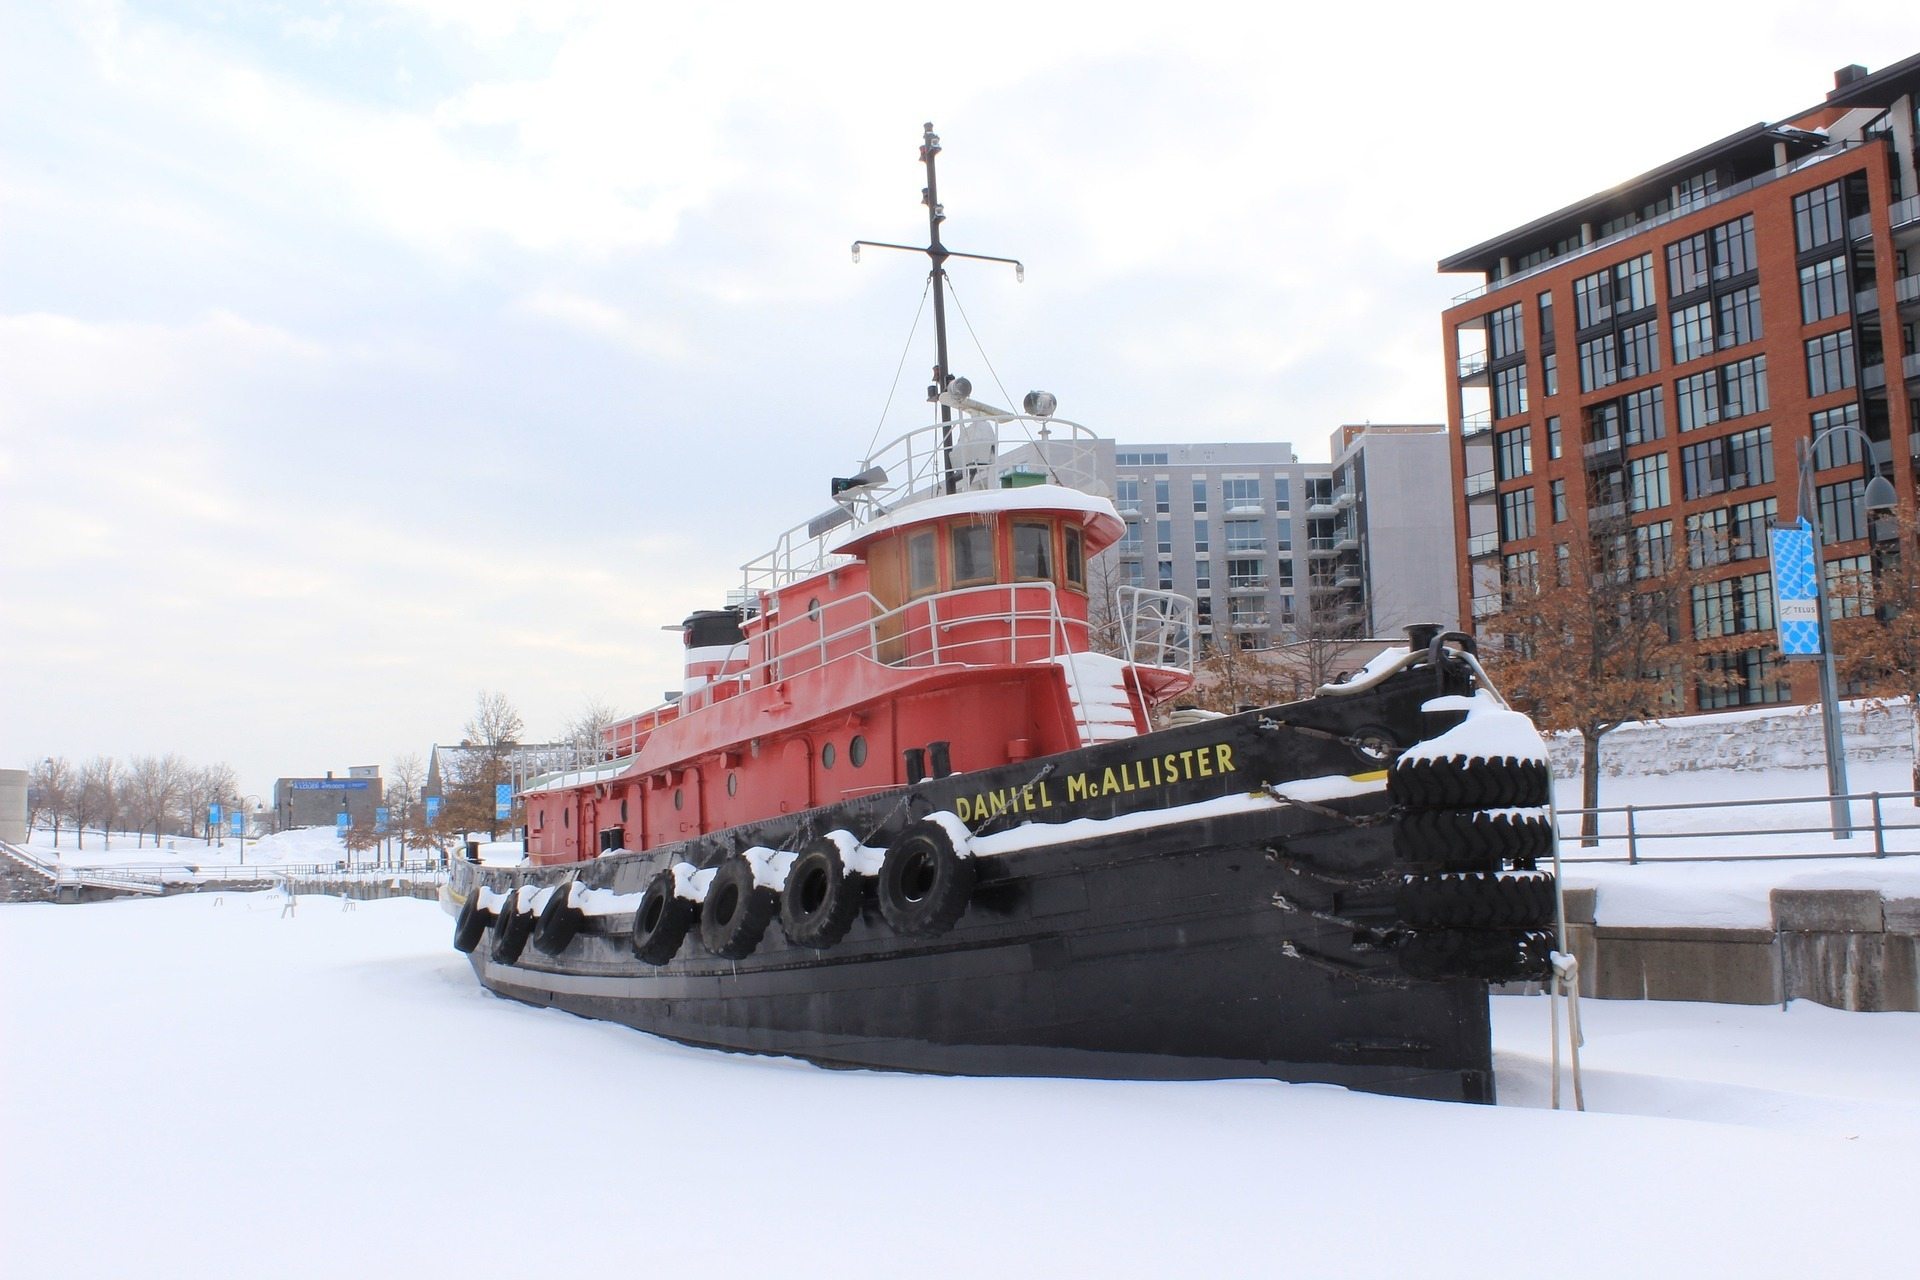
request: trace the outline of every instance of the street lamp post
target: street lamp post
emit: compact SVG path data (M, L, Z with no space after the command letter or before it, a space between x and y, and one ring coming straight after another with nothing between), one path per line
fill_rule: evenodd
M1891 483L1879 473L1874 461L1872 440L1861 428L1838 424L1799 442L1799 518L1809 526L1810 534L1820 656L1819 676L1832 825L1835 840L1852 837L1852 829L1847 776L1843 732L1837 708L1837 683L1824 568L1824 536L1816 499L1815 462L1821 444L1842 433L1858 436L1862 445L1862 463L1866 484L1862 495L1865 512L1895 509L1898 497Z

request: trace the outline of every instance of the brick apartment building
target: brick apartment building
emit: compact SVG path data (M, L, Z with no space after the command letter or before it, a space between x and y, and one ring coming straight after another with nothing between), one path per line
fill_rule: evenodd
M1920 182L1916 182L1920 55L1875 73L1845 67L1822 103L1774 124L1755 124L1593 196L1443 259L1441 271L1482 273L1485 282L1443 313L1461 616L1494 633L1505 590L1554 572L1560 549L1599 525L1628 541L1636 573L1656 573L1682 555L1709 574L1682 615L1702 665L1738 675L1735 688L1684 681L1687 709L1816 699L1815 671L1778 657L1765 529L1799 515L1799 444L1832 427L1859 427L1873 442L1873 460L1912 512L1920 447ZM1818 451L1815 483L1830 580L1868 567L1877 541L1900 537L1893 520L1868 521L1861 511L1862 447L1854 432L1839 431Z

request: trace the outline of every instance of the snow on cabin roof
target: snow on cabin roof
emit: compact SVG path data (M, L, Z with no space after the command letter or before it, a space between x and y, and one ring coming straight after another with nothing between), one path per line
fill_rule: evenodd
M634 757L626 757L615 761L560 773L549 774L530 779L521 790L522 796L569 789L609 780L627 772L634 763Z
M937 496L907 504L855 528L828 549L835 554L847 554L869 543L880 534L956 515L1033 511L1077 513L1087 516L1089 525L1103 525L1103 545L1118 539L1123 529L1117 510L1109 499L1059 485L1041 484L1022 487L978 490Z

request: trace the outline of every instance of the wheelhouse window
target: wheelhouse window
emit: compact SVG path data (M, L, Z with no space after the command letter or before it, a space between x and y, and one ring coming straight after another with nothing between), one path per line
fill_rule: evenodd
M1013 543L1014 577L1018 579L1053 579L1052 526L1046 523L1016 522L1013 526Z
M910 534L907 541L908 587L910 596L933 592L937 587L937 560L935 534L931 529Z
M994 561L991 525L981 523L954 526L950 531L950 543L953 583L956 587L993 581L994 575Z
M1082 530L1068 525L1064 532L1064 580L1067 585L1084 590L1086 583Z

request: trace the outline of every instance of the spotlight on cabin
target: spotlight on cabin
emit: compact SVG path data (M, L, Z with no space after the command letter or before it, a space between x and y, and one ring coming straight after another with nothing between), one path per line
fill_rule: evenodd
M964 376L955 376L949 380L947 392L944 399L949 403L958 405L970 398L973 390L970 380Z
M851 477L832 477L830 483L830 496L837 500L847 494L856 494L886 482L887 474L883 468L876 466L867 469Z
M1024 412L1031 417L1050 418L1057 411L1057 399L1052 393L1036 390L1027 393L1023 401Z

